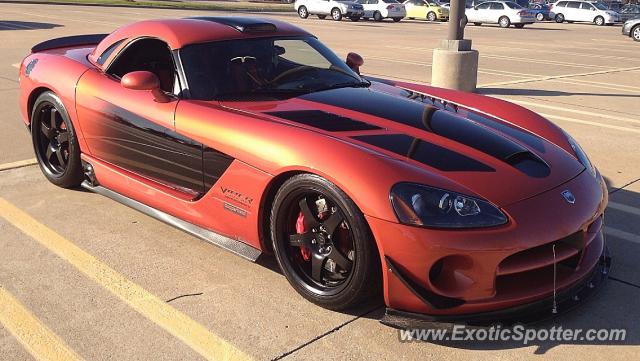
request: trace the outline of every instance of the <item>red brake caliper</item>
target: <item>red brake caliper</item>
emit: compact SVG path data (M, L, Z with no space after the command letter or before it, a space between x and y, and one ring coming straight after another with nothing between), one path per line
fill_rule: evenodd
M302 212L300 212L296 221L296 233L301 234L305 233L304 220L304 216ZM311 253L309 249L305 246L301 246L300 248L301 254L303 258L305 261L309 261L311 257Z

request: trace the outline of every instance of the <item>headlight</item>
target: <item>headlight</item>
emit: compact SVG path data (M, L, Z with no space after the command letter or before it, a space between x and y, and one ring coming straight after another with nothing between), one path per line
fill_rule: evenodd
M584 151L575 140L569 134L565 132L568 141L579 161L595 178L596 172L595 167L593 166L588 157Z
M392 188L390 197L393 208L400 222L409 225L442 228L468 228L487 227L501 225L507 223L507 217L496 207L485 201L446 190L410 183L399 183Z

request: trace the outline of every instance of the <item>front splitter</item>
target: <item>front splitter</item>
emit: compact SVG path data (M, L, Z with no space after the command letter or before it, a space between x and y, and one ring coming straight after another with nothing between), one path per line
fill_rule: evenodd
M508 325L521 324L530 325L549 320L573 310L597 292L607 279L611 265L611 258L607 248L605 247L596 266L587 276L569 288L556 293L554 309L554 297L550 297L530 303L510 308L488 312L456 315L429 315L409 312L388 308L380 322L388 326L404 329L425 328L450 328L457 324L481 327L487 327L497 324Z

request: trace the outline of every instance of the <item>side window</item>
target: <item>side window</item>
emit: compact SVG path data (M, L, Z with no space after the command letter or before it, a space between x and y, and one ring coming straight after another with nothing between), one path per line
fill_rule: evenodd
M482 10L489 9L489 8L491 5L491 3L482 3L484 4L480 4L477 8Z
M149 71L155 74L159 79L162 90L169 93L174 93L175 89L177 74L171 53L167 44L161 40L146 38L148 39L133 40L114 61L106 72L119 79L129 72L138 71Z
M490 9L493 10L502 10L504 9L504 5L501 3L491 3L491 5Z
M586 3L581 3L581 9L591 10L595 8L590 4L585 2Z
M567 7L570 8L574 8L576 9L580 7L580 3L576 2L568 2L568 3Z
M568 4L567 3L566 1L562 1L560 2L555 6L560 7L564 7Z
M121 39L121 40L115 42L111 45L101 54L97 60L98 65L104 65L105 62L113 52L125 39Z

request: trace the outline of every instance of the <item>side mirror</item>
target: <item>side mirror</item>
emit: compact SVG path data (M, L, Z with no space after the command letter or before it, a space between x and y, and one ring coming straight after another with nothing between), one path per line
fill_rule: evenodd
M151 91L156 102L163 103L169 102L171 100L160 88L160 82L158 78L154 73L147 71L134 71L124 75L121 80L121 85L125 88L133 90L144 90Z
M363 59L359 54L353 52L349 52L347 56L346 61L347 66L350 68L359 75L360 75L360 69L358 68L364 64L364 60Z

